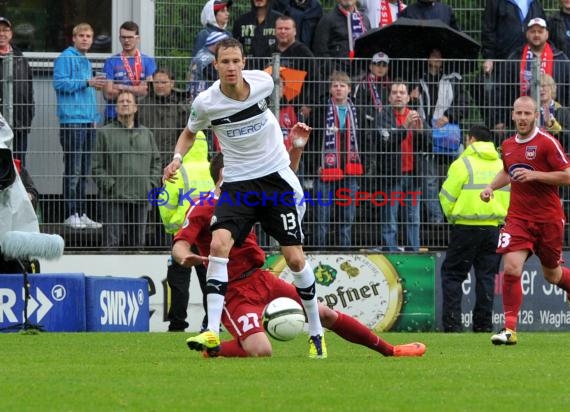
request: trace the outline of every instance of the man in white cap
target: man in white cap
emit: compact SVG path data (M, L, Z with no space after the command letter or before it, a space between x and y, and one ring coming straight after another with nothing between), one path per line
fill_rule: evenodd
M501 71L505 76L500 83L504 85L501 91L501 97L502 107L508 108L518 96L532 96L538 100L538 90L532 90L531 85L540 83L539 79L533 79L533 62L539 59L540 69L540 74L549 74L559 86L559 102L564 106L568 106L570 102L568 87L570 83L570 72L569 57L549 42L549 33L546 21L540 17L531 19L527 25L526 36L527 41L523 47L514 51L509 55L506 69ZM501 123L507 126L511 111L505 110L502 114Z
M501 72L505 67L495 68L501 65L500 61L506 59L513 50L517 50L525 44L525 30L530 20L536 17L546 17L540 0L519 1L501 0L486 0L482 15L481 38L481 52L483 60L482 72L478 80L469 86L475 105L480 107L481 114L487 126L502 135L505 128L505 120L510 122L510 112L505 119L500 111L496 108L501 105L500 97L497 91L501 86L500 81L504 74ZM507 107L511 107L512 100L508 102Z
M367 127L374 119L374 112L379 112L386 103L390 88L389 65L390 60L387 54L380 51L373 55L369 67L369 71L362 77L354 88L353 97L354 103L360 108L363 115L360 120L361 127Z
M486 0L482 18L481 41L482 46L483 70L486 74L491 74L494 69L494 61L502 59L506 59L509 54L523 45L525 41L524 32L529 21L537 17L545 17L543 6L539 0L531 0L527 2L520 2L504 0Z
M390 60L388 55L383 52L377 52L371 58L368 72L361 77L353 88L352 101L357 109L358 121L364 138L362 150L363 153L370 153L372 147L376 147L374 140L377 138L376 129L376 119L388 103L388 98L390 94L391 80L389 74L389 66ZM366 173L361 179L363 190L372 193L380 190L381 181L378 177L380 172L376 154L371 154L370 156L366 156L364 164L366 169ZM371 211L370 215L370 221L375 221L379 224L379 214Z

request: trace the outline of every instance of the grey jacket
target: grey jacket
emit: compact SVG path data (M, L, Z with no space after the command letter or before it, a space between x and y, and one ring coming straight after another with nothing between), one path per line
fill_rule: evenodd
M130 130L117 121L115 121L97 130L97 139L96 146L92 161L92 173L102 199L116 200L130 202L142 202L147 201L149 191L160 184L160 177L162 173L160 156L152 132L144 126L136 126Z

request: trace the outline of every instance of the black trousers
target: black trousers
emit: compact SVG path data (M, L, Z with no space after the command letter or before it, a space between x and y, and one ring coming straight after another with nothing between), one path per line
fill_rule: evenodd
M173 259L167 270L167 281L170 288L171 294L170 306L168 310L167 318L170 322L168 331L184 331L190 324L186 321L187 315L187 309L190 295L189 290L192 269L186 268L176 263ZM206 267L202 264L194 267L196 271L199 283L203 296L203 307L206 312L206 295L205 291L206 285ZM207 314L202 321L202 329L206 327L207 323ZM198 253L194 246L192 246L192 252Z
M496 253L499 229L493 226L478 226L454 225L451 230L450 241L446 256L441 268L441 276L443 296L442 313L443 328L445 332L462 332L461 317L462 285L473 265L475 275L475 287L476 299L473 311L473 332L487 332L492 331L492 314L494 291L494 278L499 269L501 255Z

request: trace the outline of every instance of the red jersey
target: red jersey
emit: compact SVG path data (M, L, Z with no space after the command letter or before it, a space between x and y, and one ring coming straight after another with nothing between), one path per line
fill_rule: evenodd
M536 128L532 137L522 141L517 134L504 141L502 145L502 157L505 172L512 176L512 171L517 168L525 168L529 170L547 172L564 170L570 166L570 162L560 144L558 140L549 134ZM518 218L540 222L545 222L564 218L564 213L561 204L557 186L534 181L530 182L518 182L511 179L511 194L508 215Z
M414 168L413 137L412 131L408 130L406 136L401 143L401 169L403 173L412 173ZM410 111L410 108L405 108L403 112L399 113L394 109L394 114L396 121L396 125L399 127L403 125Z
M212 238L210 227L210 223L214 214L214 210L217 199L206 199L198 200L189 209L182 227L176 234L173 241L184 240L190 244L196 246L202 256L208 256L210 253L210 245ZM228 267L228 278L229 282L236 280L244 273L263 266L265 262L265 252L258 246L256 237L254 233L250 232L241 247L233 247L230 252Z

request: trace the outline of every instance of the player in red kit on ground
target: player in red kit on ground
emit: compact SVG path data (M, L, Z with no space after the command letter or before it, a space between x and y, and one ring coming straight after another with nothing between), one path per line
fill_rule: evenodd
M258 244L254 233L250 232L241 246L232 248L229 256L228 273L228 285L222 319L223 324L232 335L234 339L222 342L217 348L206 348L203 353L207 357L239 357L272 356L272 346L262 326L262 312L265 306L274 299L280 297L287 297L301 303L295 287L291 284L279 278L267 270L261 269L265 261L265 254ZM195 205L190 207L182 228L174 237L173 258L184 267L207 262L211 239L210 222L214 214L215 204L218 200L223 157L219 152L211 161L210 169L213 180L217 182L213 198L195 201ZM350 316L331 309L319 302L318 307L321 324L350 342L365 346L386 356L422 356L426 349L423 343L413 343L401 345L392 345L373 333L364 325ZM193 243L197 246L201 256L193 254L189 248ZM300 150L296 146L291 152ZM292 160L292 165L299 163Z
M485 202L492 201L493 191L511 184L511 197L505 225L501 231L497 252L504 255L503 303L505 319L505 327L491 338L492 343L498 345L513 345L517 343L516 329L519 310L522 303L523 293L520 279L525 261L531 254L535 253L541 262L544 278L550 283L558 286L568 293L570 289L570 269L561 266L565 219L558 191L558 186L570 184L570 162L558 140L549 134L539 129L536 125L539 114L535 102L529 96L523 96L514 101L512 119L516 126L516 134L503 142L502 147L503 168L497 175L489 186L482 191L480 197Z

